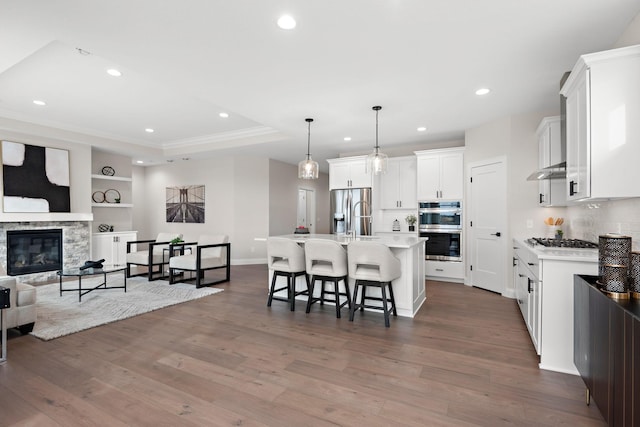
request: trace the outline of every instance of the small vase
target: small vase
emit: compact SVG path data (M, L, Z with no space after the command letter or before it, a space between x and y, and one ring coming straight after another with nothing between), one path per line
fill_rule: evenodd
M550 239L552 239L556 238L557 232L559 229L560 231L560 226L553 225L547 227L547 232L546 237Z
M415 225L409 225L408 227L409 231L415 231Z

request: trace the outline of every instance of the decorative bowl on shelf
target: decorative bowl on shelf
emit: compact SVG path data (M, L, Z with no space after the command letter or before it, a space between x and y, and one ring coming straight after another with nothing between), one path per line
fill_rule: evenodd
M113 167L109 166L104 166L101 171L102 174L106 176L113 176L115 175L115 171Z
M105 201L105 193L102 191L94 191L92 195L92 199L94 203L104 203Z
M110 203L120 203L121 197L121 196L118 190L114 189L109 189L104 192L104 198L105 202Z

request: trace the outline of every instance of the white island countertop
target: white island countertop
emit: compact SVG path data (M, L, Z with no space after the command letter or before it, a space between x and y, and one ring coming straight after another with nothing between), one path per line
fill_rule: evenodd
M343 234L291 234L287 235L277 236L291 239L302 243L306 240L311 239L318 239L333 240L345 245L353 241L372 241L384 244L390 248L407 249L419 244L422 244L429 239L427 238L406 235L388 236L390 235L370 236L358 236L354 237Z

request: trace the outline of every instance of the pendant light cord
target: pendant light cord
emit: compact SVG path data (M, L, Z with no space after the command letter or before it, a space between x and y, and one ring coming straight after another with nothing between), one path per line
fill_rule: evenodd
M378 114L382 107L380 106L375 106L371 108L376 111L376 143L375 147L376 155L379 151L378 136Z
M311 159L310 158L310 130L311 122L313 122L313 119L311 118L306 118L308 119L304 119L308 122L308 145L307 156L307 160Z

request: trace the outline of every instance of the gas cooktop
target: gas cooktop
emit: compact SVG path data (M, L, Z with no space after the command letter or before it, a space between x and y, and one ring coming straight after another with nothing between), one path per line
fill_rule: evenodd
M577 239L566 239L544 238L531 238L527 239L527 243L533 246L540 245L545 247L560 248L583 249L591 249L598 248L598 244L591 242L583 240Z

